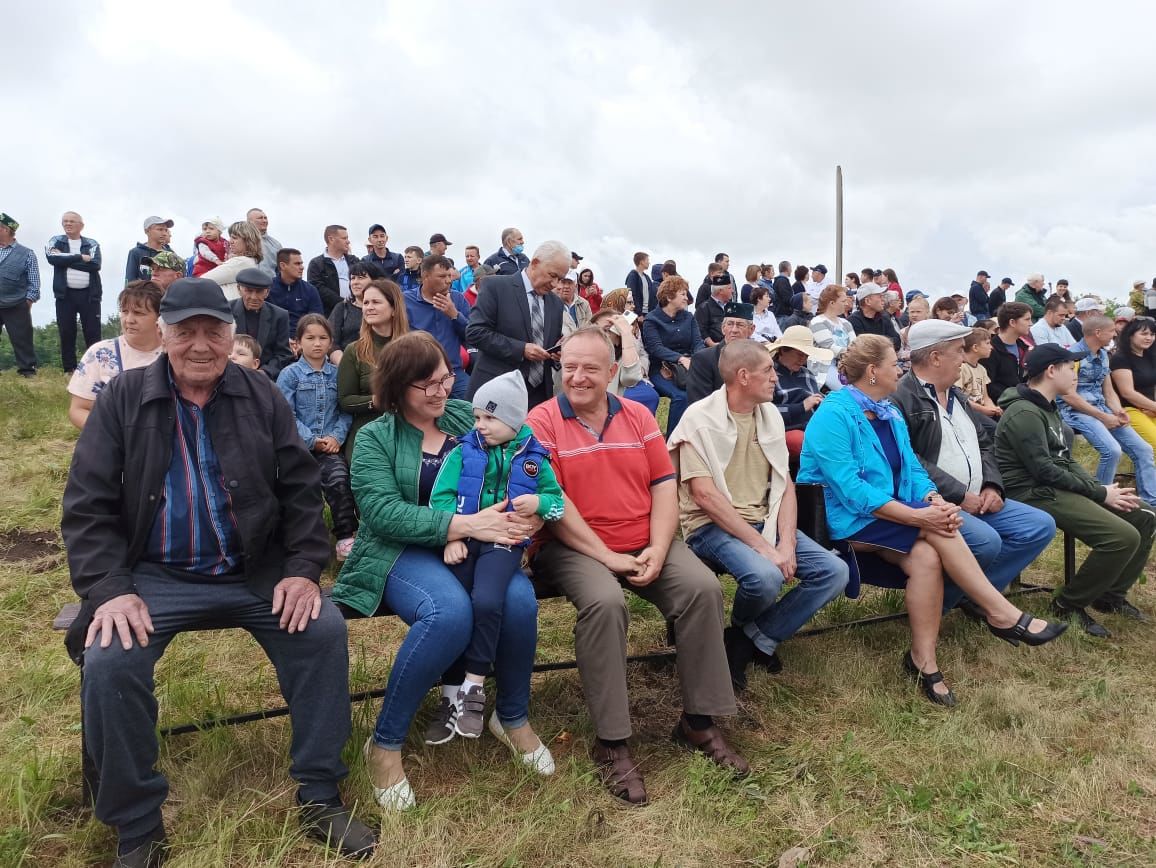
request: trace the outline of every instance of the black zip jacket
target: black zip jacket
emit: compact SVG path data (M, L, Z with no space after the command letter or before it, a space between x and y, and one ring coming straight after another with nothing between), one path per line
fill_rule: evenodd
M172 454L174 407L169 381L167 355L147 367L126 371L112 380L99 396L76 445L63 498L61 525L73 586L83 605L65 640L72 658L78 661L93 612L104 602L121 595L136 593L132 571L144 554L161 498ZM208 428L237 520L246 585L256 595L271 602L274 588L283 578L297 576L317 582L329 556L328 532L323 520L319 468L298 435L293 411L266 375L229 363L205 412Z
M914 373L909 371L900 380L892 399L902 412L907 423L912 446L923 467L945 500L958 505L962 502L967 491L966 484L941 470L934 462L938 457L942 439L942 431L938 403L920 382ZM994 440L980 420L980 415L972 409L965 393L953 385L952 390L956 404L963 408L976 429L981 456L982 472L981 488L994 487L1003 496L1002 480L994 450Z
M1025 373L1021 362L1007 350L997 333L991 340L992 351L988 358L979 360L991 380L987 387L989 396L997 405L1001 396L1007 389L1020 385L1024 381ZM1030 348L1020 339L1016 339L1020 350L1021 358L1025 358Z

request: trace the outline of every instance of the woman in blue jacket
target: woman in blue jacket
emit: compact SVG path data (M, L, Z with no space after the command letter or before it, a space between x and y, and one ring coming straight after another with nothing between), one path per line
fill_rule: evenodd
M1042 645L1061 634L1067 624L1046 622L1018 609L990 585L960 534L959 507L941 498L913 451L903 416L886 398L895 391L900 373L897 356L890 339L867 334L856 339L840 357L839 366L850 386L825 398L806 429L798 482L822 484L831 537L849 542L853 550L872 553L900 568L907 577L905 598L913 641L902 662L907 673L917 678L928 700L951 707L956 701L936 663L936 645L942 610L945 570L984 613L990 632L1012 644Z

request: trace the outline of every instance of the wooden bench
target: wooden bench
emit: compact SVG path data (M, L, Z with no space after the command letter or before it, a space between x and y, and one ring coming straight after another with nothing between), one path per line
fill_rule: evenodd
M799 503L799 529L828 548L830 541L827 533L821 486L802 484L796 486ZM167 737L269 719L289 715L288 706L279 707L234 715L208 717L201 720L160 728L160 736ZM897 612L800 630L793 638L816 636L834 631L868 626L907 619L907 612ZM665 649L627 657L629 663L654 663L671 661L676 657L674 625L668 622ZM82 713L81 726L81 742L84 801L90 803L98 781L96 769L89 757L84 738ZM79 614L80 603L65 604L51 624L55 631L66 631ZM1064 532L1063 545L1065 582L1070 580L1075 571L1075 539ZM535 662L533 669L535 673L576 669L576 660ZM350 703L384 697L385 687L350 693ZM535 595L540 600L562 597L555 589L540 581L534 581ZM366 616L342 604L337 605L346 620L360 620L370 617L393 617L392 613ZM1023 584L1011 591L1008 597L1051 591L1045 586ZM322 590L323 597L331 597L331 588ZM878 583L886 587L894 587L892 580ZM200 629L209 630L218 628L210 625ZM197 632L199 628L191 628L189 632ZM874 584L869 577L864 582Z

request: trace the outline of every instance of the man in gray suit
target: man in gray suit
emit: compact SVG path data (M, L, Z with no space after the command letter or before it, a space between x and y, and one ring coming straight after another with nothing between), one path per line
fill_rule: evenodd
M237 334L247 334L255 339L261 348L259 368L275 381L282 369L293 361L293 353L289 346L288 313L283 309L266 302L273 279L259 268L246 268L237 273L237 280L240 298L232 301L231 306Z
M567 245L557 241L546 241L537 248L528 266L518 274L489 277L482 284L475 307L471 311L466 332L467 345L478 349L469 387L469 399L485 382L512 370L519 370L526 379L530 408L551 399L553 392L552 362L558 358L558 352L549 353L560 342L563 317L563 302L554 292L570 268L571 254Z

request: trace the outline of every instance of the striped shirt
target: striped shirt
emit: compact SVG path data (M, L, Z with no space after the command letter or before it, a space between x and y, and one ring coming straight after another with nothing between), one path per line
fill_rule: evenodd
M162 501L158 509L143 560L201 575L216 576L240 572L242 550L237 519L207 427L205 412L211 407L215 397L203 409L181 397L170 378L170 384L175 412L171 462L165 478Z
M40 280L38 264L36 256L29 251L26 260L25 276L28 286L26 297L28 301L35 302L40 299ZM0 247L0 262L5 261L15 248L15 244Z
M559 483L582 517L607 547L616 552L635 552L650 545L650 516L652 509L651 487L676 476L663 438L652 415L642 404L607 393L609 414L601 432L595 432L578 417L564 395L537 406L528 416L527 422L542 445L550 452L551 466Z

